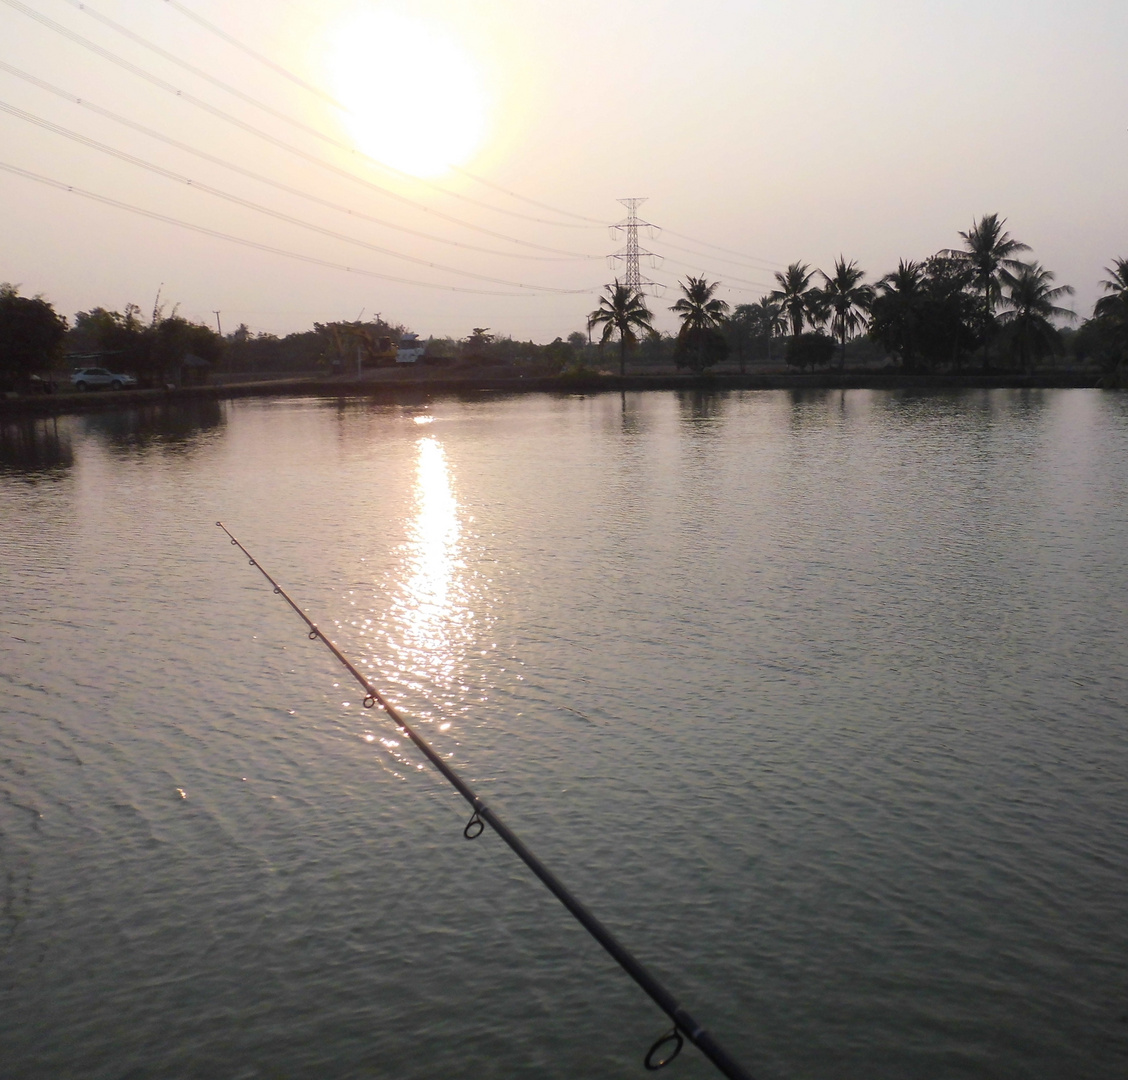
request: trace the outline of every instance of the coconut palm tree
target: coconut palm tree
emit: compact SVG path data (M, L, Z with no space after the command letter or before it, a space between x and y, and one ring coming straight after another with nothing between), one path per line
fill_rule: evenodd
M599 344L606 344L618 331L620 351L620 377L625 376L625 363L627 350L638 342L637 330L648 334L654 332L651 324L652 314L646 305L643 294L616 280L613 284L605 286L605 294L600 297L598 308L589 314L587 323L589 332L598 325L604 325Z
M1108 294L1097 301L1094 310L1094 315L1098 317L1110 316L1119 321L1128 319L1128 259L1118 258L1113 260L1113 266L1104 269L1111 277L1107 280L1102 280L1100 284Z
M718 344L724 344L719 332L729 308L729 303L714 296L720 282L709 283L704 276L696 277L690 275L680 286L683 296L669 309L677 314L682 322L678 337L679 351L686 356L692 369L699 372L709 365L708 355L716 355Z
M1075 292L1071 286L1053 286L1054 274L1037 264L1022 264L1017 272L1006 269L1001 270L1000 277L1006 291L1000 321L1007 327L1011 347L1018 357L1021 369L1026 370L1032 362L1060 349L1061 341L1059 332L1051 320L1055 318L1073 319L1077 315L1070 309L1057 306L1056 301Z
M750 304L736 305L725 323L725 332L730 342L736 349L740 373L744 374L746 370L746 354L750 353L760 333L760 314L757 306Z
M789 265L785 272L776 271L774 275L780 287L769 294L769 299L780 304L782 310L789 323L792 334L796 336L802 332L804 320L812 315L812 291L811 281L813 274L808 265L796 262Z
M689 276L680 286L683 296L670 309L678 314L685 328L702 331L719 328L730 307L727 302L714 296L720 282L709 283L706 278Z
M941 253L926 260L922 268L925 299L921 307L920 345L922 354L930 367L948 362L957 373L961 370L963 354L981 344L981 324L979 300L974 291L976 271L969 259Z
M1097 333L1099 339L1104 339L1105 345L1100 351L1104 353L1103 363L1108 369L1108 373L1100 385L1112 387L1125 385L1123 372L1128 356L1128 259L1119 258L1113 260L1113 266L1105 268L1110 278L1099 282L1108 294L1098 300L1094 309L1094 317L1086 327Z
M923 297L924 273L920 264L910 261L900 260L897 271L889 273L877 283L877 293L871 305L870 335L886 350L899 356L904 367L911 368L915 365L918 351L917 340L919 332L921 302Z
M978 287L983 296L983 316L985 329L990 326L994 309L1001 297L1001 273L1006 269L1017 273L1024 264L1013 256L1030 250L1029 246L1014 239L1003 229L1006 219L1000 219L998 214L990 214L983 217L967 231L959 234L964 241L966 249L963 254L975 267Z
M844 369L847 335L852 334L865 325L866 317L875 295L873 287L863 284L864 273L853 260L847 264L841 254L835 264L833 276L819 271L826 284L820 291L829 313L832 336L838 340L840 347L840 369Z
M775 278L780 287L768 293L768 299L773 300L782 308L793 335L803 334L803 322L809 318L812 324L820 322L820 298L818 290L810 284L815 272L805 263L792 263L785 271L775 271Z
M772 300L770 296L766 295L759 300L755 306L759 311L761 333L767 338L767 359L770 364L772 360L772 343L775 338L784 335L788 328L787 321L780 304Z

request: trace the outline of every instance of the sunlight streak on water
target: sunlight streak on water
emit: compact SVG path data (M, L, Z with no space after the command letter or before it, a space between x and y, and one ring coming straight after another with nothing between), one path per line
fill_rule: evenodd
M416 514L411 524L410 541L411 576L406 583L408 602L403 609L406 622L406 640L419 656L431 658L431 673L448 674L453 660L449 646L458 584L455 573L461 566L459 559L460 530L457 502L443 448L435 438L426 437L419 440L416 474Z
M481 592L481 578L467 570L468 518L460 505L453 470L442 442L428 433L415 440L414 475L404 540L374 597L369 629L378 635L378 666L385 670L384 678L395 689L394 696L415 720L437 723L439 731L451 733L451 718L465 714L471 706L467 688L479 680L470 670L480 651L479 637L490 620L481 613L488 606ZM409 764L401 749L383 744L399 766Z

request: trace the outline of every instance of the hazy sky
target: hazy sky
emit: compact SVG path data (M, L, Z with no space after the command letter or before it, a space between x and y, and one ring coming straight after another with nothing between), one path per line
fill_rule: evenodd
M0 164L56 182L0 170L0 278L46 296L66 315L96 306L151 308L156 292L190 318L284 334L320 321L381 314L420 333L464 337L474 325L541 342L583 327L601 286L615 275L604 257L622 245L605 227L625 216L621 196L648 197L641 214L663 230L641 240L665 261L643 273L669 289L652 303L669 329L677 281L692 271L718 279L731 303L753 302L771 288L771 271L797 259L828 269L839 252L858 260L874 281L898 262L959 245L958 232L995 211L1061 282L1076 286L1075 309L1088 316L1109 261L1128 254L1128 6L1124 0L668 0L397 0L368 3L338 0L92 0L0 0ZM297 256L259 250L86 197L79 191ZM425 181L380 167L360 151L408 170L431 171L454 155L461 167ZM193 13L311 86L310 90L193 20ZM61 134L46 123L130 156L172 177Z

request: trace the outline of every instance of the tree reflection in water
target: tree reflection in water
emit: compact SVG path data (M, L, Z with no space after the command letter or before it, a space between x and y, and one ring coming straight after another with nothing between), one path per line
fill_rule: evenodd
M111 450L130 452L156 445L185 450L193 448L199 436L224 426L226 422L225 403L213 398L201 398L172 403L161 403L86 415L82 421L86 433L103 439Z
M68 473L74 463L69 427L64 421L61 425L58 418L31 418L0 423L0 473L23 474L30 482L39 479L56 479Z

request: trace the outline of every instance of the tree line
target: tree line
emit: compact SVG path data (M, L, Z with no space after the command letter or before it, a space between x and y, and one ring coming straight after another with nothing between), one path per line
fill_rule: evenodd
M73 328L43 296L22 297L17 286L4 282L0 286L0 386L4 389L26 388L31 377L49 375L69 357L76 365L105 366L137 376L142 386L165 383L189 355L211 364L219 359L224 350L224 340L209 327L182 318L175 308L168 315L158 296L148 320L136 304L127 304L123 313L99 307L76 314Z
M76 313L72 326L43 296L21 296L17 285L0 283L0 392L34 389L36 376L52 376L64 366L105 366L137 376L141 386L158 386L177 379L177 368L191 355L232 373L335 371L352 374L358 369L395 363L396 348L408 329L377 316L366 320L316 322L311 329L280 336L270 333L253 333L244 323L224 336L206 325L183 318L175 307L169 313L158 297L149 316L131 302L122 312L101 307ZM588 352L588 337L579 331L544 345L493 334L488 327L475 327L463 338L427 338L423 363L469 367L534 363L558 372L583 366Z
M689 275L671 309L681 323L675 337L656 333L646 295L618 281L607 287L585 329L542 345L493 334L488 327L476 327L463 339L429 337L422 362L464 367L532 363L557 372L590 372L597 356L589 337L598 330L599 349L617 340L620 374L633 353L649 365L671 361L698 374L734 358L742 373L749 362L785 362L800 369L846 363L849 349L889 358L909 373L999 366L1024 372L1067 349L1078 362L1101 366L1113 384L1128 381L1128 259L1115 258L1100 283L1104 294L1078 330L1062 332L1056 324L1076 317L1064 304L1074 290L1055 284L1054 275L1038 263L1020 258L1031 249L1006 233L1004 219L990 213L959 235L963 245L918 261L900 260L897 269L870 283L856 261L839 256L829 274L798 261L775 273L776 287L753 304L730 305L715 295L721 283ZM148 317L133 303L120 312L99 307L76 314L73 327L42 296L22 297L17 286L0 283L0 391L26 388L29 377L57 369L66 361L107 366L136 375L142 385L161 385L187 355L238 372L303 371L394 363L395 347L407 329L378 316L366 321L314 323L313 329L279 337L240 326L227 336L165 309L158 296Z
M984 370L997 365L1026 373L1047 358L1065 352L1066 341L1055 322L1077 317L1063 302L1075 290L1055 284L1054 274L1038 263L1018 258L1030 248L1009 235L1000 216L990 213L960 235L963 247L945 250L920 262L901 260L897 268L870 285L857 262L840 255L829 274L799 261L774 274L777 287L754 303L731 307L714 295L721 283L690 275L680 286L681 298L671 307L681 322L673 347L674 362L699 374L735 354L742 373L749 358L773 360L773 348L779 343L784 361L801 369L835 363L844 368L849 343L865 337L907 372L961 371L972 362ZM1114 259L1092 317L1071 337L1077 359L1097 363L1110 372L1128 365L1128 259ZM589 331L599 327L603 346L618 338L620 373L624 373L629 352L654 337L653 315L643 294L617 281L608 287L588 320Z

